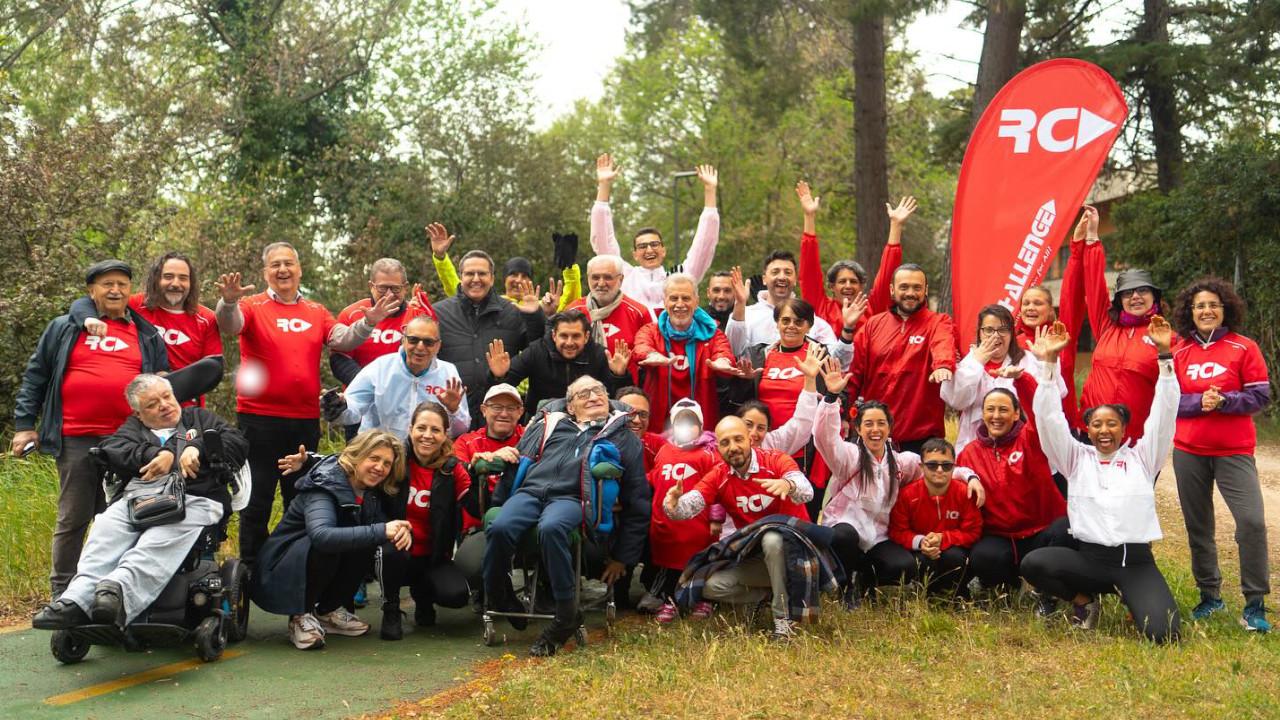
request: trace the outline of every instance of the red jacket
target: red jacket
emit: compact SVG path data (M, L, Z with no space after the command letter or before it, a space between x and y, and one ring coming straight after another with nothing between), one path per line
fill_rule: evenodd
M1021 406L1028 419L1020 422L1005 435L993 441L984 426L980 427L977 438L966 446L957 459L958 465L968 468L978 476L986 491L986 501L982 508L984 534L1019 539L1032 536L1066 513L1066 504L1054 483L1048 461L1041 447L1031 410L1036 384L1029 374L1025 373L1014 382Z
M817 316L827 321L838 337L844 325L841 303L827 294L825 272L820 257L819 241L815 234L802 233L800 254L797 272L801 296L813 306ZM868 295L868 309L860 318L856 329L861 328L872 315L888 310L891 306L892 273L902 261L902 245L886 245L883 250L879 269L870 288L865 289Z
M873 316L855 335L848 391L851 398L875 399L885 403L893 414L893 436L901 442L920 440L945 434L944 419L945 406L940 396L940 385L928 381L930 373L943 367L954 372L957 361L957 339L951 319L948 315L922 308L904 320L893 309Z
M1063 411L1071 427L1082 427L1075 383L1075 368L1078 344L1085 314L1085 303L1083 281L1083 260L1085 252L1083 241L1071 241L1070 252L1058 297L1057 319L1063 322L1070 336L1068 346L1058 355L1061 374L1068 391L1062 400ZM1016 323L1017 339L1023 348L1029 350L1034 342L1034 330L1026 326L1019 317Z
M938 532L942 534L941 549L945 550L952 546L971 547L982 535L982 513L968 497L967 483L952 479L945 493L937 497L930 494L927 483L922 480L912 482L901 488L891 513L888 533L890 539L908 550L916 550L914 543L916 537Z
M669 365L641 366L644 375L642 386L650 402L651 411L649 431L662 433L668 415L670 404L689 395L689 373L684 342L672 342L669 351L656 322L645 325L638 333L634 349L635 356L642 360L652 352L675 355L676 361ZM694 398L703 410L705 428L714 428L719 419L719 398L717 393L715 375L709 365L710 361L719 358L735 361L729 342L723 331L717 330L713 336L698 348L696 359Z

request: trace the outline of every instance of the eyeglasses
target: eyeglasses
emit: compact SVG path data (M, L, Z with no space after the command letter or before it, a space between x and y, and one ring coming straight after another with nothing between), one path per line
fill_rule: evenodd
M378 285L372 286L375 292L380 295L384 295L390 293L403 293L405 285L401 284L386 284L382 285Z
M1213 310L1220 310L1224 307L1221 303L1213 302L1201 303L1193 305L1192 307L1194 311Z
M635 418L639 420L647 420L652 414L648 411L633 410L631 414Z
M596 386L578 391L572 395L572 399L577 400L585 400L594 395L606 396L607 394L605 390L602 386Z
M927 461L922 464L929 470L932 471L953 471L955 467L955 462Z
M1126 300L1137 294L1146 295L1153 295L1153 290L1149 287L1142 287L1123 291L1118 294L1120 299Z
M415 346L421 344L428 348L434 347L440 343L440 338L414 336L405 334L403 337L406 343L412 346Z
M652 248L655 249L663 246L663 241L659 240L650 241L641 243L635 243L635 250L640 251L648 250Z
M999 327L983 327L979 330L983 336L993 336L998 335L1006 337L1011 335L1011 328L1004 326Z
M512 405L504 405L488 403L484 403L483 406L496 414L517 414L522 411L522 406Z

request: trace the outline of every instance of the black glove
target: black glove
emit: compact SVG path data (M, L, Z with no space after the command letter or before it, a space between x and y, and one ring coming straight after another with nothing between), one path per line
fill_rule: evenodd
M564 235L556 233L553 237L554 253L553 258L555 264L561 271L575 265L578 246L578 236L572 233Z
M765 290L765 284L762 275L757 274L749 277L749 298L756 298L761 291Z
M683 273L684 269L683 263L678 263L671 266L669 272L670 274Z
M326 422L333 423L344 413L347 408L345 398L339 390L335 388L322 394L320 401L321 412L323 418Z

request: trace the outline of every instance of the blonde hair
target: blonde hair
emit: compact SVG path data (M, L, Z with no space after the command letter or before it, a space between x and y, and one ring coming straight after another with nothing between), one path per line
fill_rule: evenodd
M398 485L405 472L405 457L403 444L396 436L388 432L376 429L358 433L339 454L337 462L349 476L354 474L357 466L376 450L383 447L390 448L393 454L392 467L387 476L381 484L381 488L385 493L393 495L398 492Z

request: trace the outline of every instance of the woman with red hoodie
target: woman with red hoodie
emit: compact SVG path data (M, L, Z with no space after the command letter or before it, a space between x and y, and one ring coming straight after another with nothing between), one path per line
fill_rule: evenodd
M1042 450L1030 409L1037 385L1032 375L1015 366L1004 369L1014 380L1015 393L1003 388L992 389L983 397L982 422L975 440L964 448L956 462L978 476L986 490L986 503L982 506L983 536L974 545L970 554L970 569L985 588L1017 583L1021 557L1040 547L1066 545L1070 542L1065 502L1054 483L1047 458Z

